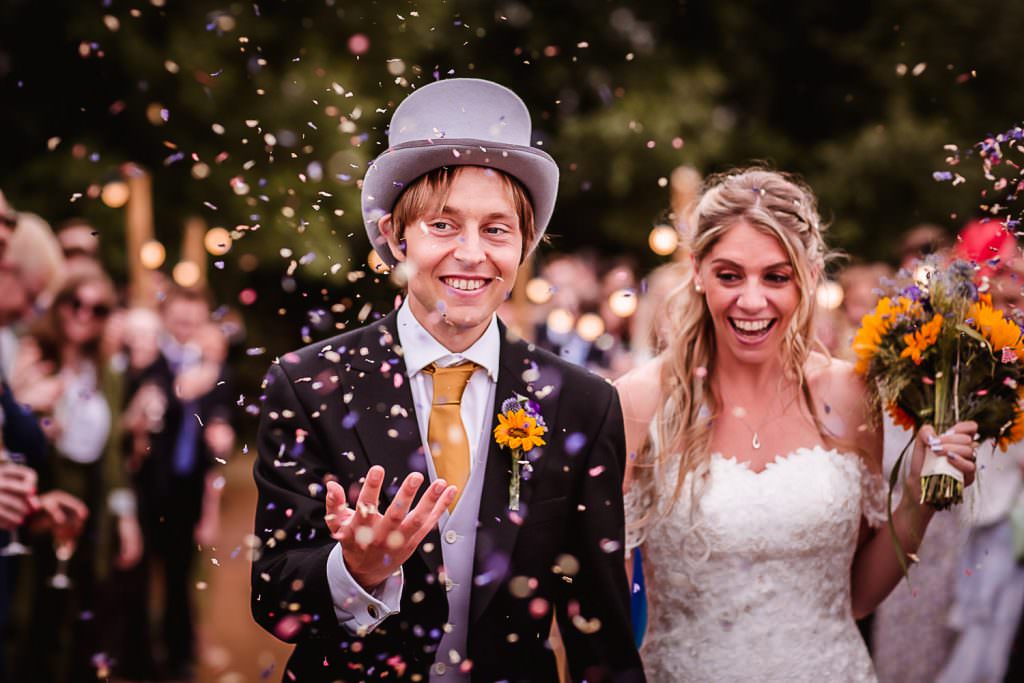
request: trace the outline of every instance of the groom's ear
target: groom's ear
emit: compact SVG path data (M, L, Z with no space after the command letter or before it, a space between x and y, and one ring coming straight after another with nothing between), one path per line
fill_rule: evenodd
M403 262L406 257L402 242L397 235L392 213L387 213L378 220L378 226L380 234L384 236L387 242L389 250L397 262Z

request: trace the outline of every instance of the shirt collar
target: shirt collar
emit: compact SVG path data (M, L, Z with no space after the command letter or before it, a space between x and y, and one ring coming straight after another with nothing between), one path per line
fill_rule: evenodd
M497 382L500 350L500 334L496 315L492 315L490 323L481 337L463 352L456 353L451 351L433 337L412 313L407 298L398 311L397 318L398 338L404 352L404 358L408 375L412 377L432 363L437 362L443 366L453 365L460 361L470 361L484 368L493 382Z

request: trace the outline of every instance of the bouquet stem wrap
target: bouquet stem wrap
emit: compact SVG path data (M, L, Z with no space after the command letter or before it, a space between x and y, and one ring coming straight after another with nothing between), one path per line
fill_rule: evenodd
M952 465L944 455L938 455L927 448L921 475L921 503L927 503L938 510L946 509L963 501L964 475Z
M952 465L944 454L937 454L929 448L926 452L921 474L921 504L927 503L937 510L944 510L963 501L964 475ZM959 396L960 350L958 342L954 365L938 377L934 386L935 391L934 414L936 433L943 433L959 420ZM951 388L949 379L952 375L953 381Z

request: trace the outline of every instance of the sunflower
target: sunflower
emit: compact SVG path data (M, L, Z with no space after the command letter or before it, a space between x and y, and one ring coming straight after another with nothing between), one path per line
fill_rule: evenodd
M498 414L499 424L494 430L494 437L499 446L507 446L512 449L520 449L524 452L528 452L535 447L547 444L541 437L546 433L546 428L537 424L536 418L527 414L525 410L520 409Z
M1006 452L1010 444L1017 442L1024 438L1024 411L1018 406L1013 422L1007 430L1002 435L998 437L997 444L999 448L1002 452Z
M888 405L886 409L896 425L906 430L912 430L916 428L916 422L912 416L905 411L894 401Z
M917 331L904 335L903 340L907 347L900 353L900 358L910 357L916 365L920 365L922 361L922 354L936 342L944 320L942 314L936 314L931 320L923 325Z
M884 337L889 331L893 323L898 316L909 312L916 305L909 297L901 297L895 298L885 297L879 301L874 311L864 316L852 343L852 348L857 357L855 369L857 373L864 375L868 372L871 362L877 353Z
M1019 359L1024 359L1024 343L1022 343L1022 332L1015 322L1005 317L1002 311L994 308L989 304L983 301L971 305L968 315L974 328L979 331L991 346L993 351L998 352L1004 349L1011 349Z

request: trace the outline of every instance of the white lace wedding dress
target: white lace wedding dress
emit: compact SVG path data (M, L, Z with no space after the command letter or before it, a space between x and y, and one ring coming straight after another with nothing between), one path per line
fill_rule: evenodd
M871 682L876 680L869 655L851 613L851 565L862 515L875 527L885 523L885 481L870 473L859 457L817 446L777 458L759 473L734 459L714 454L709 464L697 515L690 516L687 492L666 517L636 531L630 523L642 518L652 498L634 485L627 497L627 546L642 545L649 606L649 622L641 654L651 682L716 682L760 681ZM657 473L653 480L668 491L658 491L651 520L667 507L675 486L675 472Z

